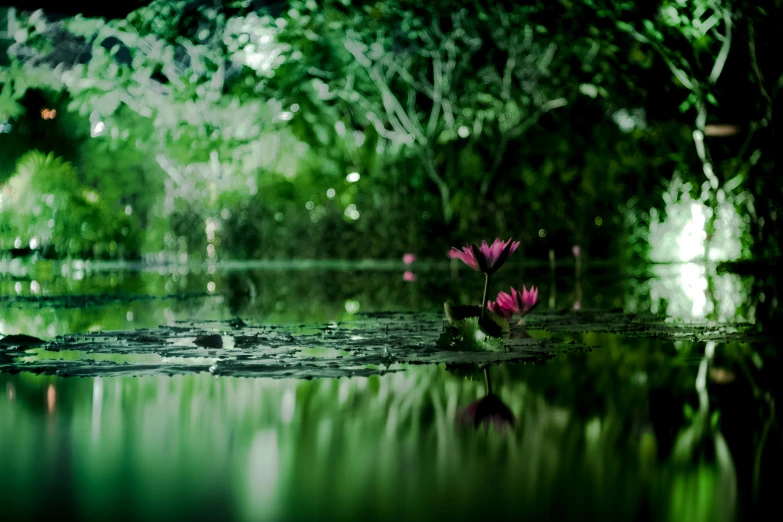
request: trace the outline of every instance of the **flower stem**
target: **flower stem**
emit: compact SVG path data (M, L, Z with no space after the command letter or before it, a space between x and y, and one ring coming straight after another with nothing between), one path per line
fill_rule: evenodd
M490 278L490 274L485 274L485 282L483 294L481 311L480 318L483 320L486 314L486 309L488 293Z
M485 381L487 389L487 395L492 395L492 386L489 374L488 368L485 368L484 371Z

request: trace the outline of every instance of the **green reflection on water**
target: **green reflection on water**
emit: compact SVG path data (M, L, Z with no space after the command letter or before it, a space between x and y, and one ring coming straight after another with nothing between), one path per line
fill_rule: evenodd
M214 358L192 357L163 357L159 355L147 353L143 354L133 353L134 354L116 353L96 353L74 350L67 350L51 351L41 348L37 348L26 351L28 355L17 359L19 362L28 363L44 360L81 360L108 361L121 364L124 363L148 363L152 364L165 363L199 365L212 364L217 360Z
M0 414L5 421L0 428L0 487L6 494L6 513L65 512L96 520L116 517L119 505L127 515L160 520L170 516L225 517L245 520L349 517L420 518L524 511L526 515L569 519L648 518L675 520L713 520L723 494L719 465L707 462L695 470L661 458L658 438L646 404L650 382L607 376L605 385L571 380L565 395L551 397L552 386L563 386L570 373L606 365L587 357L572 361L560 359L542 366L493 367L494 390L518 418L514 432L470 431L455 424L457 412L487 392L481 375L459 376L433 365L381 377L305 381L219 378L209 376L79 379L0 375ZM602 401L588 406L578 396L597 385ZM35 503L45 495L50 505Z
M0 497L12 518L23 513L61 517L68 513L94 520L133 518L265 519L332 518L439 518L522 512L532 518L696 520L730 519L768 501L781 445L774 422L778 359L772 345L717 344L707 368L708 409L703 410L695 384L705 357L705 343L675 342L587 333L572 337L596 350L559 357L543 364L492 367L494 390L517 418L516 430L505 434L457 428L458 412L486 393L482 374L472 369L431 366L393 367L403 372L365 378L302 381L214 377L207 375L69 379L21 374L0 376ZM45 337L76 332L154 327L184 319L228 319L238 315L264 323L351 321L345 302L360 302L362 311L437 310L446 298L465 303L480 292L480 281L438 270L418 272L416 283L405 282L397 271L281 270L219 271L215 274L118 270L86 272L79 280L41 265L36 273L0 277L0 295L15 297L16 282L25 281L27 301L5 300L0 311L2 333L25 333ZM620 279L612 272L594 271L575 281L564 269L554 279L545 271L511 269L500 285L535 282L554 310L618 306L630 311L665 311L675 318L753 319L748 277L715 273L709 266L697 274L708 282L695 292L683 285L683 265L670 265L650 279ZM27 356L160 363L160 355L97 354L32 350ZM38 277L41 295L55 301L36 301L29 292L30 277ZM336 349L307 352L312 358L348 355ZM207 360L176 358L176 363L206 364ZM204 295L207 281L216 281L217 292ZM83 296L99 296L98 301L79 302ZM170 297L172 283L183 293Z
M235 263L210 274L205 266L131 266L121 263L79 264L81 273L62 269L59 262L41 262L0 267L0 334L24 333L46 338L77 332L154 327L192 318L227 319L239 315L270 323L349 321L358 303L360 312L395 311L441 311L444 300L467 304L481 295L482 281L465 269L454 272L435 267L415 269L417 278L415 282L403 281L404 264L395 268L387 263L369 270L363 263L316 263L293 269L272 265L261 268L251 263ZM714 266L691 263L651 266L649 277L625 277L614 267L592 267L576 278L573 266L560 267L555 271L511 263L507 271L499 273L496 283L498 288L525 283L539 286L543 309L623 308L627 311L663 313L675 318L755 321L757 296L751 293L754 277L717 273ZM208 291L210 282L215 284L214 291Z

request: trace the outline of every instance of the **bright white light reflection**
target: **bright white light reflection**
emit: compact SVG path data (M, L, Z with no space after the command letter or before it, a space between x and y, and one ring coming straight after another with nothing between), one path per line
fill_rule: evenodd
M716 275L714 268L700 263L739 259L742 254L742 236L747 233L747 226L735 208L734 201L722 191L717 192L718 203L714 210L702 202L691 198L692 185L675 178L664 196L666 220L660 220L658 212L654 209L649 213L651 218L649 239L651 248L650 259L655 262L680 262L680 265L666 267L659 265L654 267L655 278L651 283L651 312L663 312L672 317L695 319L705 318L716 311L718 320L735 320L739 308L746 296L739 278L728 274ZM707 222L714 216L715 233L708 242L706 231ZM659 310L662 301L666 302L666 310Z
M351 384L348 380L345 379L341 382L338 394L338 400L341 405L346 402L350 394Z
M701 319L712 310L712 304L708 302L706 293L708 288L707 277L705 267L695 263L686 263L681 265L669 266L655 265L653 271L656 277L650 283L651 312L656 313L664 313L672 317L686 319ZM667 301L666 310L659 310L661 300Z
M291 422L293 419L295 408L295 395L293 390L289 390L285 392L281 401L280 414L282 422L287 424Z
M715 233L707 244L706 224L713 214L713 210L702 202L692 200L690 196L691 185L675 179L664 196L666 221L659 221L659 213L654 209L649 213L651 218L649 239L651 248L650 259L656 262L678 262L703 261L709 246L707 258L711 261L728 261L738 259L742 253L741 237L747 232L747 227L733 204L723 192L719 191L714 223Z
M276 511L273 501L277 492L280 470L280 459L277 432L271 428L256 432L252 442L249 457L248 497L252 514L251 518L256 520L267 519Z
M694 263L686 263L681 265L655 265L653 271L655 276L650 282L651 312L664 314L679 319L703 319L707 317L719 321L752 321L754 315L744 316L741 306L748 301L748 289L743 286L742 278L735 274L717 274L713 268ZM666 302L666 309L661 309L662 302Z
M707 305L706 293L708 288L708 285L705 268L693 263L687 263L679 267L680 274L678 280L679 285L692 304L690 313L692 317L697 317L701 318L706 315Z
M105 126L104 122L100 121L99 121L91 125L91 137L95 138L96 137L101 135L105 130Z
M359 173L357 172L351 172L346 176L346 180L351 183L359 181L360 177L361 177Z
M675 240L678 247L678 255L680 261L690 261L703 256L705 251L705 244L706 234L704 230L706 221L704 213L704 205L695 202L690 204L690 218L685 224L680 233Z
M102 379L98 377L94 379L93 392L92 423L92 436L93 440L98 440L100 433L100 429L102 409L103 393L104 389Z

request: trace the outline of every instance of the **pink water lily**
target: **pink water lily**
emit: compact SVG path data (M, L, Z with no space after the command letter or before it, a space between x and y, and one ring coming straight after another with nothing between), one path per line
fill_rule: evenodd
M511 254L519 247L520 243L510 238L506 242L498 238L489 246L486 241L482 241L481 245L471 244L464 247L461 250L454 247L449 251L448 256L453 259L459 259L475 270L480 271L486 274L491 274L498 270L506 261Z
M511 294L501 291L497 297L495 307L504 310L498 315L502 315L508 319L515 313L523 317L528 314L537 303L538 293L538 289L533 285L529 290L523 286L522 292L518 292L515 288L511 287Z
M415 254L411 253L405 253L402 258L404 263L404 264L409 265L413 263L416 259L416 258Z
M475 270L482 272L485 276L485 282L483 295L481 303L481 309L480 318L484 320L486 309L488 292L491 275L499 269L506 261L511 254L519 247L520 243L510 238L506 241L496 238L492 245L488 245L486 241L482 241L481 245L471 244L464 247L461 250L454 247L448 252L448 256L453 259L459 259Z
M487 308L492 312L499 316L503 317L507 321L511 319L513 313L512 311L502 307L494 301L487 301Z

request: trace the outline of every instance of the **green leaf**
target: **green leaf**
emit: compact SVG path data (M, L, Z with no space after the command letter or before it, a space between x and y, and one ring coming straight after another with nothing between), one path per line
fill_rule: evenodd
M481 329L484 333L490 336L499 338L509 333L510 328L508 322L502 317L486 309L484 320L478 321L481 311L480 306L470 305L453 305L447 302L444 307L448 321L453 325L460 325L468 321L476 321L476 327Z
M502 338L489 335L479 325L479 317L472 317L453 323L447 327L438 339L436 343L437 347L444 350L461 351L503 351L505 348Z

